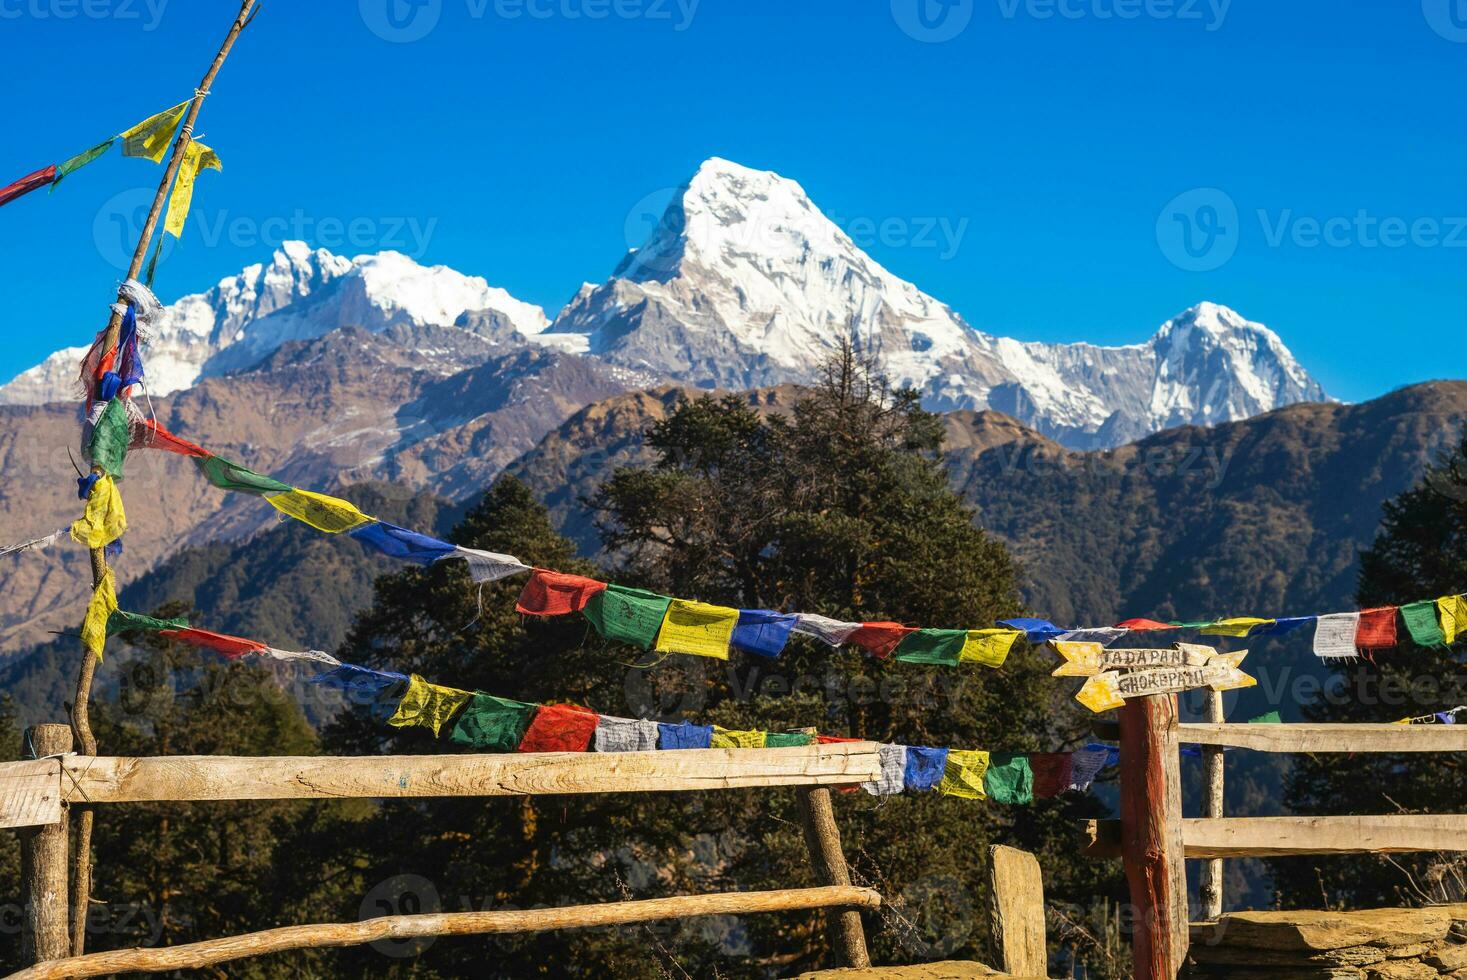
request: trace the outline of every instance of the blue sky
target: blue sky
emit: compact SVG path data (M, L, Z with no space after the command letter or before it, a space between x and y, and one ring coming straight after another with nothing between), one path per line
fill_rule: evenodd
M390 247L478 275L554 313L584 280L603 281L642 227L637 216L714 154L795 178L885 265L954 307L977 328L1027 339L1135 343L1180 309L1209 298L1272 326L1335 396L1359 401L1406 383L1465 373L1442 353L1460 349L1467 295L1467 189L1460 90L1467 65L1467 0L919 0L785 0L272 0L240 42L205 106L199 130L224 159L225 173L202 175L186 235L158 272L163 300L205 288L295 236L349 255ZM0 184L67 157L190 94L238 4L224 0L0 0L9 137L0 148ZM62 346L82 344L101 323L123 253L122 220L157 182L158 169L113 153L48 195L43 191L0 209L0 281L9 307L0 379Z

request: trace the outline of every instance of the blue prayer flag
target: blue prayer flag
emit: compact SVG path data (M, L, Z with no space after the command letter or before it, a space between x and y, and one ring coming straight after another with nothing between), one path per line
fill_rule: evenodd
M998 621L997 625L1025 632L1028 640L1031 644L1038 645L1071 631L1059 627L1049 621L1035 618L1016 618L1007 620Z
M1312 616L1304 617L1287 617L1254 626L1247 635L1251 637L1256 636L1282 636L1292 632L1316 621L1318 617Z
M934 789L943 778L948 754L948 748L938 748L910 746L907 749L903 784L906 791L924 791Z
M701 726L685 722L677 725L665 724L658 724L658 750L674 749L707 749L711 747L712 726Z
M456 551L455 546L429 536L379 521L372 521L348 532L351 536L389 556L426 565L430 565Z
M798 619L795 615L779 613L767 610L740 610L738 620L731 637L731 645L740 650L771 658L777 658L783 650Z

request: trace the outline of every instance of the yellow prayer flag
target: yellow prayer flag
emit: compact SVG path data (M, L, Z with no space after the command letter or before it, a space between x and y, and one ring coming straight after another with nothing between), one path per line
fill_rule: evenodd
M674 599L670 604L657 638L655 649L660 652L678 653L728 660L730 641L739 616L738 610L684 599Z
M412 675L408 689L393 716L388 720L388 724L397 727L419 726L429 728L438 736L442 728L474 695L470 692L428 683L418 675Z
M1000 629L970 630L959 655L959 662L978 662L995 668L1002 666L1018 638L1024 634L1019 631Z
M267 495L268 502L281 512L326 533L341 533L368 523L373 519L358 510L355 505L345 500L301 489L293 489L287 492Z
M212 149L201 143L195 141L188 144L169 199L164 231L180 239L191 205L195 180L199 171L205 169L222 170L222 165L217 155Z
M125 156L145 158L157 164L161 161L167 150L191 100L187 100L174 107L154 115L122 133Z
M70 532L73 539L91 549L105 547L121 536L128 529L121 496L111 475L103 475L96 481L88 498L84 516L72 524Z
M112 573L109 569L96 587L88 606L81 632L84 648L101 662L103 658L107 623L112 613L119 610Z
M1246 636L1254 627L1276 622L1273 620L1251 617L1237 617L1214 621L1200 630L1201 634L1240 637Z
M1444 640L1447 645L1452 645L1460 635L1467 633L1467 600L1461 595L1439 598L1437 603Z
M765 748L767 739L767 731L730 730L714 725L710 740L710 748Z
M987 795L984 786L984 778L989 765L990 753L985 751L969 750L949 750L943 777L937 788L942 794L969 799L986 799Z

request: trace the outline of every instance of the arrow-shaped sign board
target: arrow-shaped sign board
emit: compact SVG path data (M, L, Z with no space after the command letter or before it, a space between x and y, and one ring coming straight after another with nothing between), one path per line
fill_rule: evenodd
M1076 699L1097 713L1122 706L1126 699L1154 694L1173 693L1205 687L1218 691L1232 690L1255 686L1257 680L1238 669L1248 651L1220 654L1211 647L1178 643L1171 649L1141 650L1108 650L1096 644L1076 644L1054 643L1066 662L1054 672L1054 676L1084 676L1088 677Z

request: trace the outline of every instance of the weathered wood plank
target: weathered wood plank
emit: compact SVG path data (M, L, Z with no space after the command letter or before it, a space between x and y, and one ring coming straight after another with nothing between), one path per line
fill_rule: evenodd
M1467 751L1467 725L1323 724L1224 724L1191 723L1178 725L1178 739L1183 743L1230 747L1277 753L1312 753L1379 752L1402 753Z
M1467 815L1383 815L1375 816L1277 817L1204 819L1187 819L1182 822L1185 858L1196 859L1363 853L1406 853L1416 851L1467 851ZM1115 858L1120 856L1120 820L1091 820L1082 826L1081 854L1093 858Z
M61 821L61 762L57 759L41 759L32 761L13 762L0 764L0 829L8 829L54 825Z
M728 893L523 911L448 913L383 917L352 923L295 926L166 948L119 950L49 962L12 974L7 980L55 980L104 976L120 973L195 970L225 962L303 948L330 948L433 936L460 936L528 932L616 925L670 918L794 911L833 907L878 908L882 899L873 889L850 887L823 887L773 891Z
M1203 749L1204 771L1202 810L1204 817L1221 819L1224 815L1225 787L1224 754L1222 746L1208 746ZM1199 879L1199 895L1204 920L1216 920L1222 915L1224 870L1221 858L1203 862ZM1206 700L1209 723L1219 725L1225 722L1222 692L1208 691Z
M488 755L343 757L256 757L190 756L147 758L73 757L66 759L63 790L69 801L99 803L336 798L381 798L524 795L716 790L749 787L853 784L877 779L881 767L875 743L863 742L771 749L680 750L630 753L539 753Z
M999 965L1008 974L1015 976L1046 976L1048 972L1045 911L1041 869L1034 855L1015 848L995 845L989 847L991 894L990 921Z

